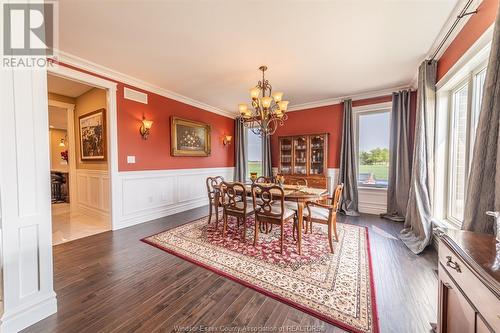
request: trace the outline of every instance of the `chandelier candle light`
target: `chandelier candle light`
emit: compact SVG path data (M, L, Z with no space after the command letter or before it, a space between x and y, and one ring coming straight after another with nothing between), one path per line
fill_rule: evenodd
M251 129L253 133L262 137L274 134L278 126L282 126L287 118L288 117L286 113L289 102L282 100L283 96L283 92L272 92L272 86L265 78L265 71L267 70L267 66L262 66L258 68L262 71L262 79L254 88L250 89L251 103L252 109L249 109L248 105L243 103L238 105L239 112L241 116L240 121L247 127Z

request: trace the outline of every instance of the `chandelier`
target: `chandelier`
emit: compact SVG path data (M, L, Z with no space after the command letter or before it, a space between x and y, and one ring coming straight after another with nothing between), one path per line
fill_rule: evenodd
M265 71L267 70L267 66L262 66L258 68L262 73L262 80L258 82L258 84L250 90L251 102L251 109L244 103L238 105L241 123L246 127L251 129L253 133L262 137L274 134L278 126L282 126L288 117L286 113L289 102L282 100L283 96L283 92L272 92L272 86L265 78Z

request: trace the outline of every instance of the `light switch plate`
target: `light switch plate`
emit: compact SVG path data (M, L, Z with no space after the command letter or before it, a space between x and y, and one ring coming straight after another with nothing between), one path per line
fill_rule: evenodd
M130 164L134 164L135 162L135 156L127 156L127 163Z

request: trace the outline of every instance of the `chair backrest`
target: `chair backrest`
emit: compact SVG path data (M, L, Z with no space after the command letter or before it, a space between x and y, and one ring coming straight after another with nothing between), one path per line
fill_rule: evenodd
M308 187L308 183L307 179L303 178L300 178L295 181L295 185L304 186Z
M222 197L222 204L225 209L229 209L233 211L238 211L245 212L247 207L246 193L246 189L244 184L239 182L230 183L222 181L221 185Z
M332 197L332 201L331 205L333 206L335 212L337 212L339 208L339 205L341 198L344 186L344 184L342 183L338 185L337 185L333 195Z
M284 211L285 208L284 203L284 192L282 188L276 185L272 186L265 186L254 184L252 187L252 193L253 205L256 219L263 220L267 218L276 219L283 219Z
M255 181L255 183L273 183L273 179L271 177L267 177L262 176L258 177Z
M224 178L220 176L215 176L217 177L207 177L206 181L207 191L209 199L209 200L213 200L215 198L215 194L219 191L219 186L224 180Z

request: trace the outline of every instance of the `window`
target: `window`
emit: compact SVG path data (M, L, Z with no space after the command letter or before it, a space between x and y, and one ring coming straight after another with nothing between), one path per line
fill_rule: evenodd
M248 174L247 176L248 178L251 172L256 172L258 176L262 176L262 138L258 135L253 133L251 129L247 127L247 150L248 154L247 169Z
M387 188L388 183L389 161L390 118L390 109L380 109L375 111L355 112L357 149L358 171L358 187Z
M453 92L452 107L452 117L451 150L450 177L451 184L450 199L450 209L449 213L451 217L458 221L462 221L465 197L466 151L467 153L467 120L468 84Z
M464 218L464 211L468 177L470 169L471 161L476 130L480 113L486 70L484 66L471 73L467 79L459 84L456 88L451 90L450 119L449 150L448 179L448 185L449 187L447 199L448 203L447 219L460 226Z

